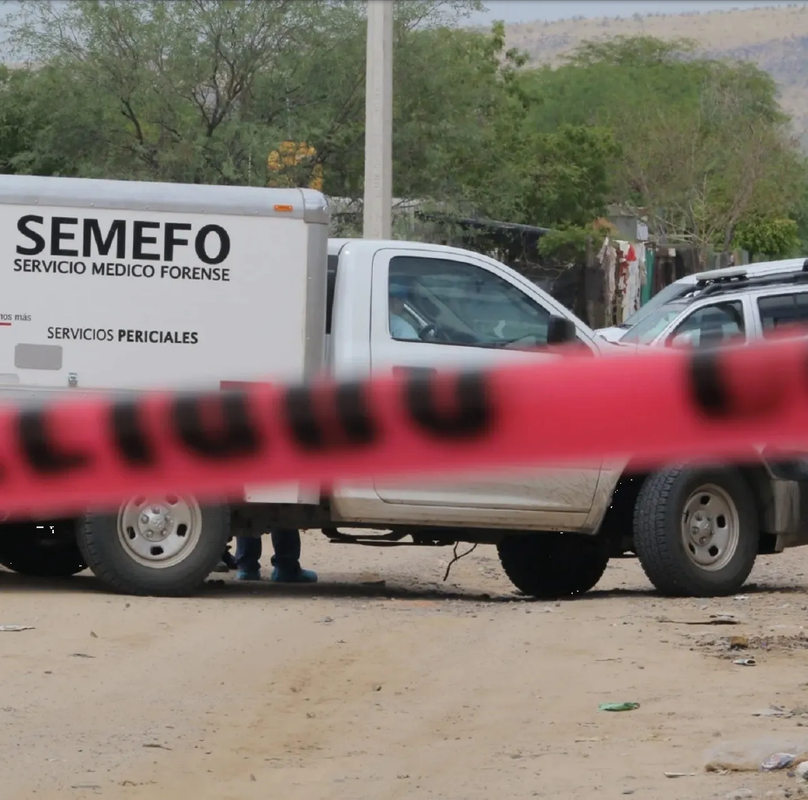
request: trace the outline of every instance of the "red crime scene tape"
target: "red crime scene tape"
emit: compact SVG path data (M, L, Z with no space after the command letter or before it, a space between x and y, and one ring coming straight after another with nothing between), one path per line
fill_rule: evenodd
M712 458L744 458L756 444L808 451L808 344L792 339L727 350L691 353L665 350L600 358L567 357L541 366L510 367L483 373L406 376L348 384L320 383L305 387L258 385L235 391L205 394L148 393L124 400L100 396L92 400L70 400L34 408L0 407L0 507L7 512L74 511L117 503L137 493L169 490L213 497L237 496L245 484L304 480L324 485L355 478L462 472L508 465L549 465L625 456L643 465Z

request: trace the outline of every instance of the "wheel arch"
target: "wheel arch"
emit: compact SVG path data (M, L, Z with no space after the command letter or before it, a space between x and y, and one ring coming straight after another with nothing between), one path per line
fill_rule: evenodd
M639 494L645 482L660 470L651 470L629 462L616 482L608 506L598 529L598 534L608 539L613 556L633 551L633 525L634 511ZM775 553L776 535L770 532L776 530L776 502L771 475L765 464L756 453L749 460L733 464L694 464L693 469L700 466L736 469L750 488L758 515L760 530L759 554Z

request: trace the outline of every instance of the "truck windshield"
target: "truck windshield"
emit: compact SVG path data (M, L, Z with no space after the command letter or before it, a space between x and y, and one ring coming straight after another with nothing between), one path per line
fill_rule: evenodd
M650 344L674 318L678 316L687 305L683 303L669 303L647 315L635 325L621 338L620 342L640 344Z
M644 305L627 318L624 322L618 325L619 328L628 329L632 328L667 303L674 301L694 288L694 284L674 282L668 285L655 295Z

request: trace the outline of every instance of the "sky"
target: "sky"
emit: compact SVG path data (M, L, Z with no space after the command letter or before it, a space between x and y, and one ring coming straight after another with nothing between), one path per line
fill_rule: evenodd
M674 14L694 12L706 12L724 9L783 6L793 4L808 5L808 0L591 0L482 0L487 10L473 15L461 25L487 25L496 20L503 20L508 23L563 20L578 16L590 17L631 17L634 13L649 14ZM0 19L19 8L16 0L0 0ZM0 49L2 49L2 36L0 36Z
M648 14L663 13L674 14L698 11L704 12L725 9L781 6L793 4L796 0L769 0L765 2L755 2L751 0L488 0L483 2L488 10L481 14L476 14L468 21L473 24L485 24L500 18L508 23L540 21L555 21L579 16L590 17L630 17L635 13Z
M746 8L779 6L797 2L808 5L808 0L770 0L759 2L752 0L489 0L483 1L488 11L475 15L468 21L472 24L486 24L496 19L503 19L506 23L562 20L576 16L593 17L629 17L635 13L668 13L673 14L700 11L704 12L726 8ZM4 0L0 6L0 17L16 9L17 3L13 0Z

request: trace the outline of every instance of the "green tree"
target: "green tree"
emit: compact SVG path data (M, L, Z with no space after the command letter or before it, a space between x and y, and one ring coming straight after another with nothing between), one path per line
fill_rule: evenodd
M46 0L23 0L22 11L9 25L10 40L17 50L62 76L64 138L43 134L31 149L58 153L78 174L145 179L264 184L266 156L284 140L306 141L317 149L316 163L325 167L326 189L333 194L361 195L364 127L365 32L364 5L354 2L275 0L98 0L57 4ZM477 2L441 3L401 0L396 5L396 190L406 195L437 192L447 159L442 154L468 144L469 114L475 113L486 90L498 67L488 36L448 28L459 17L480 6ZM98 135L87 136L80 96L86 96Z
M796 247L798 254L804 254L808 257L808 181L805 181L800 190L794 195L789 210L788 217L794 220L797 225L797 235L798 243Z
M0 68L0 173L34 173L46 175L74 175L72 164L63 157L63 144L71 138L86 142L92 131L91 118L86 112L92 107L92 98L88 98L82 106L72 107L70 95L72 86L66 85L58 71L47 67L37 70ZM48 147L46 143L57 136L61 144L56 147ZM69 116L64 112L70 107Z
M398 0L395 4L394 108L394 192L397 197L430 201L441 209L580 232L615 199L646 207L657 233L707 246L727 246L742 222L759 218L786 218L799 205L786 198L803 196L803 164L788 136L771 79L751 65L719 63L694 56L691 44L639 37L585 44L559 69L527 69L524 54L506 48L504 26L496 23L489 32L456 28L456 20L479 5L474 2L433 3L425 0ZM66 3L25 0L9 31L11 42L37 66L0 75L0 162L4 170L170 181L267 185L267 156L285 141L306 142L316 153L295 171L300 182L322 170L326 194L357 199L362 194L364 147L365 23L363 5L349 0L72 0Z
M442 194L462 201L467 211L480 216L547 227L582 225L603 211L610 185L608 167L617 150L612 132L601 127L562 120L551 129L539 129L532 116L534 105L540 102L524 79L526 55L514 50L505 50L504 25L496 23L486 41L477 36L478 48L474 61L481 66L475 83L469 82L470 96L464 100L464 121L459 113L454 142L440 154L446 163L440 173L446 176Z
M798 223L790 218L759 217L741 221L735 229L735 245L747 251L752 255L762 254L772 258L783 258L793 255L800 246Z
M129 2L125 0L99 0L61 4L24 0L21 13L12 23L10 41L38 63L59 71L66 102L81 120L84 116L70 90L72 86L94 106L98 135L88 142L90 153L77 141L46 140L46 146L59 148L80 174L145 179L264 184L266 155L283 137L282 126L290 104L306 91L305 78L297 71L302 62L298 50L317 46L330 27L351 14L344 4L299 3L288 0L224 0L193 0ZM254 114L257 89L261 88L261 114Z
M33 140L44 123L31 109L32 96L32 87L37 77L24 70L11 70L4 66L0 66L0 172L5 174L17 172L20 165L20 159L30 150Z
M704 251L710 248L727 249L732 242L737 225L744 220L764 215L787 216L790 200L804 177L803 161L784 123L749 114L745 98L719 76L702 84L700 103L694 108L681 108L674 116L661 109L644 112L642 123L643 142L625 148L621 174L624 194L635 199L636 204L647 207L657 233L679 241L692 241Z
M693 53L695 49L695 42L682 38L670 40L662 40L655 37L642 35L630 36L619 35L606 40L591 40L585 41L565 59L566 63L578 67L601 69L605 66L636 67L641 69L661 65L672 65L681 61L683 55Z
M615 144L609 170L612 178L609 198L647 209L653 232L670 240L691 241L703 249L729 247L739 222L765 214L785 217L804 175L802 159L777 100L776 88L771 77L751 64L720 62L696 56L692 41L665 42L649 37L618 37L610 41L585 43L560 68L536 70L522 75L523 92L533 97L528 116L538 130L549 131L564 123L599 126L612 132Z

